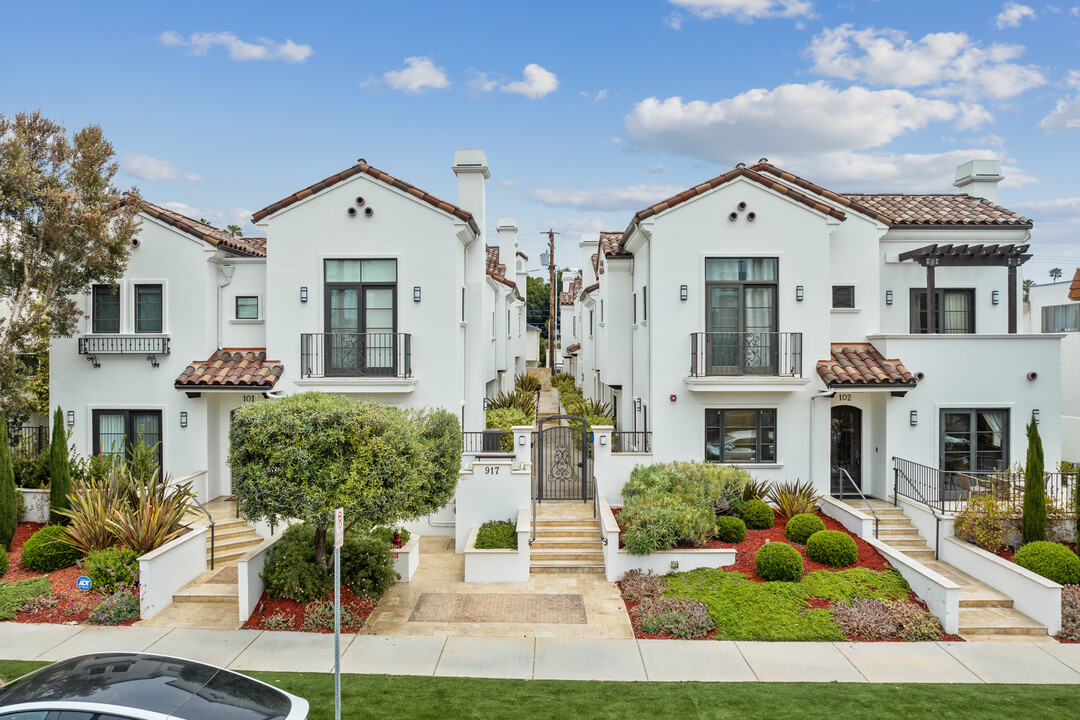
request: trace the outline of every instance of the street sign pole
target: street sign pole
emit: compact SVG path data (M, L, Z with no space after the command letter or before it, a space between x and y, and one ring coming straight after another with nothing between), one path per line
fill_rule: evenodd
M335 511L334 562L334 682L335 708L335 720L341 720L340 654L340 552L344 539L344 530L343 509L338 507Z

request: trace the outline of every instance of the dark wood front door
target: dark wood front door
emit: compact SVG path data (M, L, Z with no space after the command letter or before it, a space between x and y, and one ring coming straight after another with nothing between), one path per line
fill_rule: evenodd
M831 417L831 490L834 497L858 496L857 488L861 489L862 412L858 407L846 406L833 406Z

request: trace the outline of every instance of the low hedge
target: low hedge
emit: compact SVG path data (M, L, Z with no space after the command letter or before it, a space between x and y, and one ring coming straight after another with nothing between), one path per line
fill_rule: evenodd
M516 524L512 519L502 521L494 520L483 523L478 530L474 545L475 549L518 549L518 542Z
M766 503L759 499L752 499L744 504L739 513L740 517L745 523L748 528L758 530L764 530L772 527L775 520L775 515L771 507Z
M797 582L802 575L803 567L802 555L793 547L784 543L776 542L770 542L762 546L755 555L755 572L763 579L767 581L776 581Z
M747 530L746 526L741 518L733 516L721 516L716 519L716 528L714 536L719 541L731 543L738 543L746 539Z
M48 525L35 533L23 544L21 562L24 567L37 572L47 573L74 565L81 558L81 552L66 542L64 529L56 525Z
M304 603L329 598L332 593L332 573L322 569L315 562L315 529L305 524L296 524L287 529L280 540L270 548L262 576L267 594ZM349 532L346 536L341 552L341 579L355 594L378 598L396 581L390 545L381 538Z
M856 563L858 556L858 548L853 538L845 532L837 531L822 530L811 535L807 541L806 548L807 556L814 561L832 567L846 567Z
M785 535L789 541L802 545L805 545L810 537L816 533L825 530L825 524L818 516L813 514L804 513L793 516L788 522L785 528Z
M1080 557L1063 544L1037 541L1023 545L1013 556L1013 562L1054 582L1063 585L1073 585L1080 584Z
M86 574L92 582L93 589L103 595L111 595L118 592L122 586L129 591L138 588L140 575L138 555L135 551L125 548L110 548L105 550L91 551L88 556L86 566Z

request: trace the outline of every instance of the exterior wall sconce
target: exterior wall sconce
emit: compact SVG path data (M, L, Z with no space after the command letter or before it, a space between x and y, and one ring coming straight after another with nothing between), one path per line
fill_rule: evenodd
M885 294L885 301L886 305L893 305L893 290L887 290Z
M75 412L71 410L66 412L67 422L68 426L73 426L75 422Z
M636 398L635 401L635 405L636 411L640 412L642 407L642 402L641 398Z
M680 300L685 301L688 299L688 286L684 284L680 286Z
M419 303L421 300L421 286L414 286L413 291L413 301Z
M526 444L526 439L525 435L519 435L518 440L518 444L522 446Z
M1039 409L1033 409L1032 414L1032 416L1036 424L1039 424L1040 420L1040 413Z
M185 411L180 411L180 427L185 429L188 425L188 413Z
M798 285L796 288L796 301L801 302L804 300L804 286Z
M485 412L486 412L488 408L489 400L486 396L483 401L483 408Z
M606 446L608 437L606 434L600 436L599 440L599 444L602 446Z
M917 410L910 410L909 420L911 426L917 426L918 422L918 414Z
M305 285L300 288L300 302L305 304L308 300L308 289Z
M992 304L997 306L1000 302L1000 290L992 290Z

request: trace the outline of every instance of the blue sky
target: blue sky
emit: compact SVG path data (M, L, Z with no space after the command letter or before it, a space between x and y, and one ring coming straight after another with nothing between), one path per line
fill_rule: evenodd
M44 2L4 3L0 32L0 113L39 108L73 128L101 123L123 162L119 182L137 185L147 199L224 224L249 219L251 212L364 158L377 167L454 202L453 149L483 146L491 169L487 226L493 230L498 216L516 216L522 244L535 260L545 228L560 230L559 260L577 259L577 236L582 230L623 229L635 210L760 156L837 191L949 191L956 164L975 157L1000 157L1006 168L1000 203L1034 218L1034 258L1026 274L1043 282L1048 268L1080 265L1080 0L1008 2L984 0L625 0L621 2L452 2L248 3Z

